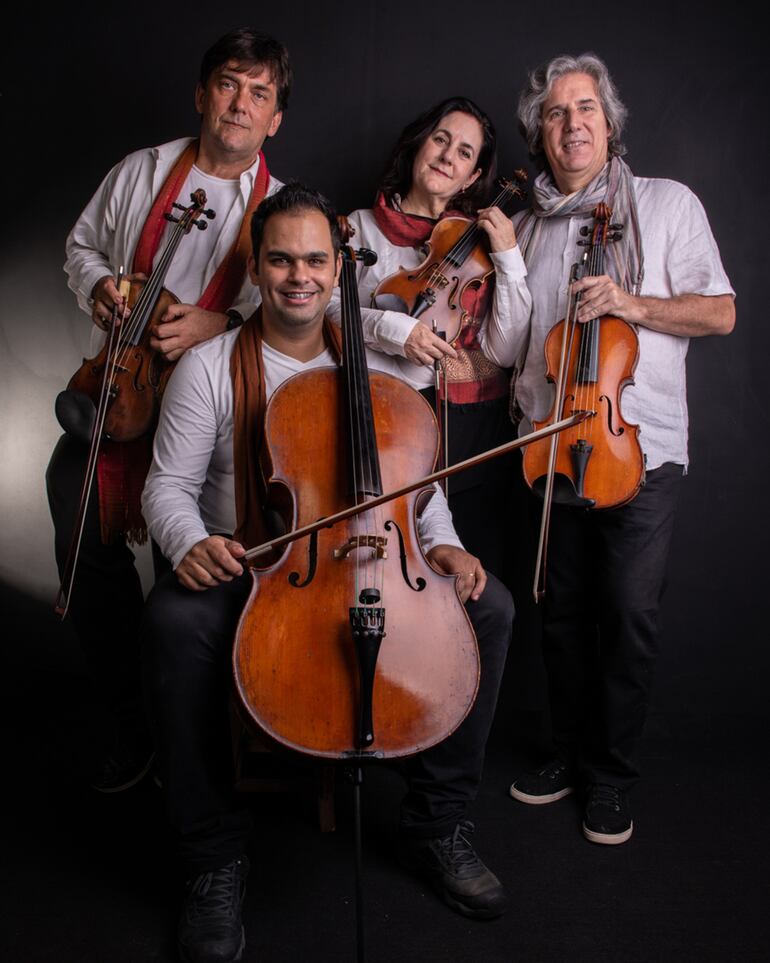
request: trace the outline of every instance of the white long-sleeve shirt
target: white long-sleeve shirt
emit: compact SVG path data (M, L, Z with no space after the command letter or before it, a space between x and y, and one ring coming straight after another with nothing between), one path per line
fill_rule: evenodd
M95 283L107 275L115 276L121 264L126 273L130 272L137 243L151 206L174 164L192 138L183 138L155 147L143 149L130 154L111 169L81 214L66 240L66 259L64 267L70 288L76 294L79 306L90 316L92 310L89 301ZM252 191L258 168L258 161L240 175L237 199L228 212L217 211L205 234L216 239L204 272L196 276L188 275L185 280L193 286L186 290L187 303L195 303L235 241ZM235 307L246 317L260 301L260 292L246 274ZM92 335L92 349L97 352L106 334L94 325ZM271 176L267 193L272 195L282 184ZM184 245L180 245L175 257L184 256ZM198 239L186 238L184 242L191 244Z
M704 210L697 197L685 185L671 180L634 177L644 261L644 277L640 295L666 299L686 294L710 296L733 294ZM639 360L634 376L634 385L625 388L620 399L624 419L641 427L639 438L649 471L667 462L688 465L688 419L685 363L690 339L638 326ZM546 217L539 243L529 268L529 285L533 298L530 341L524 365L516 383L516 399L525 417L520 430L524 433L532 421L544 421L553 405L554 387L545 380L544 342L551 327L567 314L568 282L572 266L582 255L580 228L592 222L591 216Z
M357 264L357 278L359 297L362 307L362 323L366 344L392 355L404 356L404 344L416 321L405 313L389 310L378 310L370 307L374 291L379 283L402 268L414 268L426 257L420 249L395 245L382 233L371 210L356 210L347 218L355 231L350 243L356 248L365 247L377 252L378 260L373 266ZM531 299L526 282L527 269L518 246L509 250L489 255L495 268L495 286L491 309L480 330L479 338L483 354L500 368L510 368L522 350L531 307ZM420 366L420 387L432 384L434 377L432 367ZM327 313L337 322L339 315L339 297L335 295Z
M142 508L150 533L175 568L194 545L211 534L230 534L236 527L233 467L233 400L230 359L238 332L233 331L189 349L177 365L164 395L159 423L154 442L154 456L142 496ZM418 521L418 532L424 552L441 543L462 547L452 524L451 516L442 492L437 488ZM320 366L334 366L334 361L328 350L304 364L262 343L267 400L289 376ZM388 373L407 381L415 367L407 362L372 351L366 351L369 368Z

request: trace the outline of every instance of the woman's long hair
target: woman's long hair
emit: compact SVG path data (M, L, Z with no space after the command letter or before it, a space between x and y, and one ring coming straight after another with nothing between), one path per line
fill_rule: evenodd
M394 147L379 183L379 188L388 203L392 203L393 197L397 194L402 198L407 195L412 185L412 175L414 160L421 146L447 114L457 111L473 116L481 125L483 137L482 144L476 166L482 172L473 184L450 199L447 208L471 215L487 204L497 171L496 132L490 118L473 101L463 97L451 97L441 102L419 116L403 129Z

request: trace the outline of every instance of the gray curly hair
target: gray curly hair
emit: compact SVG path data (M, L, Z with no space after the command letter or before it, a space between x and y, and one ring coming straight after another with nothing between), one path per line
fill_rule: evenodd
M547 166L542 139L542 111L555 80L569 73L583 73L592 77L596 84L600 102L609 126L608 153L610 157L622 155L627 151L621 137L628 111L621 100L617 89L604 62L595 53L587 52L576 57L564 55L552 59L529 73L527 85L520 95L518 107L519 128L526 141L532 159L542 168Z

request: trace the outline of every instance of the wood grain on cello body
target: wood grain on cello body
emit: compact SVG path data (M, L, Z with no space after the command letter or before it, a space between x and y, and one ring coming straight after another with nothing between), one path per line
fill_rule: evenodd
M251 573L255 584L238 626L233 656L236 689L245 712L269 737L284 746L322 758L395 757L417 753L443 740L458 727L473 705L479 682L479 654L471 623L458 595L456 577L437 574L422 554L416 527L418 491L292 543L272 566ZM340 282L343 308L343 367L303 372L286 381L273 395L266 410L263 472L272 504L292 530L428 474L436 463L438 440L434 414L419 393L395 377L367 370L358 306L354 264L348 255Z

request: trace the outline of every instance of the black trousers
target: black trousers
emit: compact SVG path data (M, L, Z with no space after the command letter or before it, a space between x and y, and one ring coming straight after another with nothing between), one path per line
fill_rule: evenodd
M516 469L516 462L511 453L485 462L448 478L448 502L455 529L466 550L480 559L486 570L492 572L507 585L511 584L515 556L516 528L515 507L511 497L511 479ZM473 404L450 404L448 417L449 439L448 445L449 463L454 464L513 440L516 436L516 429L509 416L509 402L507 397ZM435 408L435 391L431 388L422 392L431 405Z
M222 866L244 850L251 827L249 812L234 801L229 713L232 644L237 622L252 583L249 574L200 593L186 591L170 573L159 580L147 600L142 630L144 675L168 815L178 854L187 873L194 874ZM409 788L401 810L401 831L418 836L440 836L451 832L477 791L481 776L486 741L491 725L512 628L513 604L509 593L492 575L480 600L467 606L478 640L481 657L481 679L477 700L465 721L446 741L409 762Z
M114 722L115 732L105 734L106 742L117 736L130 748L132 743L149 741L142 691L139 639L143 594L132 552L122 538L107 546L101 542L97 489L94 483L89 501L69 610L69 615L82 648L99 695ZM63 573L78 512L89 447L66 434L59 439L47 468L46 483L50 510L55 530L55 552L60 578Z
M584 780L628 789L639 779L639 742L648 709L654 664L659 644L659 608L665 586L665 573L683 467L668 463L648 473L646 483L632 502L618 510L586 511L553 506L543 627L543 650L547 672L554 741L560 754L575 761Z

